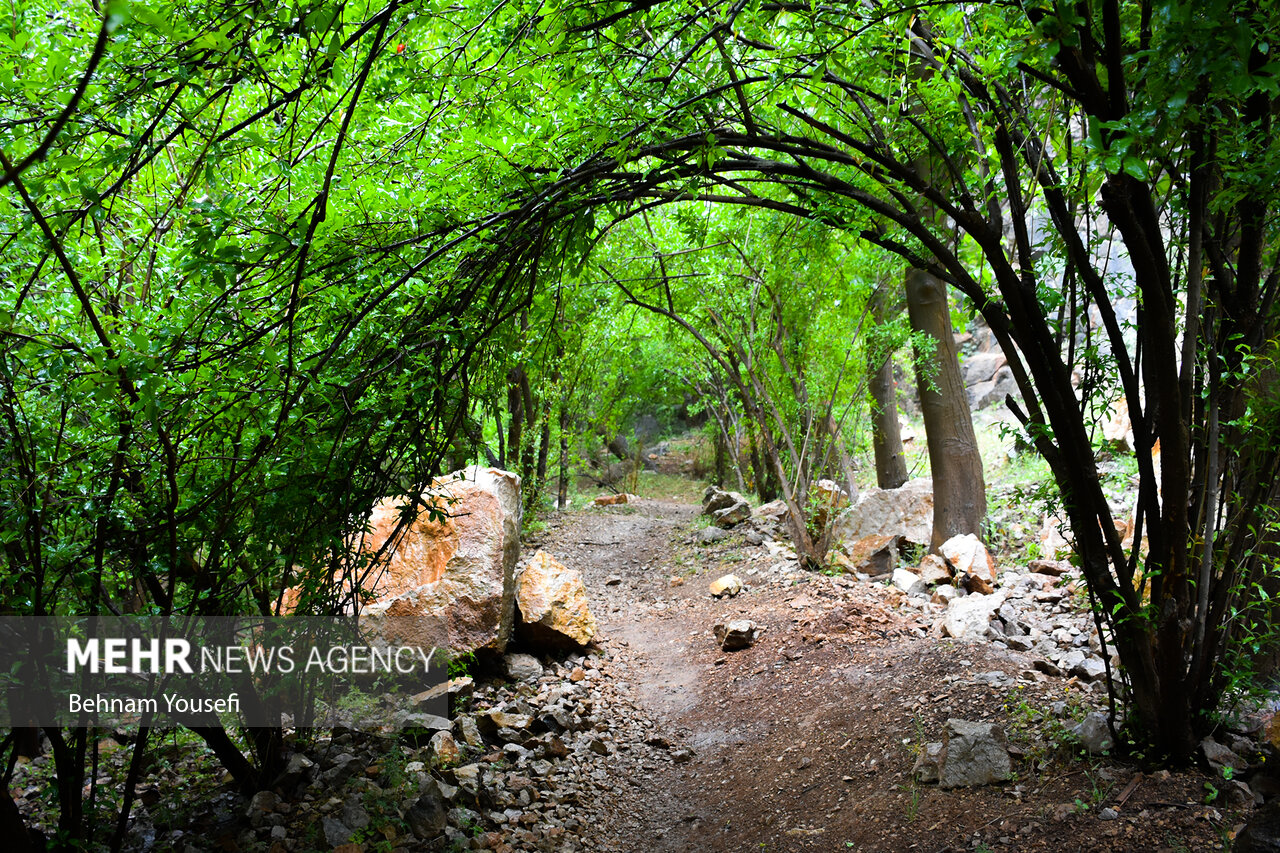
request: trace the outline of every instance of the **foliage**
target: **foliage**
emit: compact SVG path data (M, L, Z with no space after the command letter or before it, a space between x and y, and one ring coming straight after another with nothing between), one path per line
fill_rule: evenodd
M563 497L572 435L626 430L645 399L712 414L741 471L753 445L771 464L750 465L756 488L784 490L803 542L808 483L855 441L818 428L861 407L851 342L869 291L899 264L927 271L961 292L998 338L1021 393L1014 414L1056 481L1096 612L1116 641L1137 738L1161 755L1185 758L1271 637L1280 471L1278 174L1276 16L1244 0L812 5L724 3L316 3L304 8L122 3L68 6L33 0L18 5L0 37L0 281L0 579L8 612L270 613L296 587L303 608L332 613L356 603L373 556L359 548L368 507L386 494L420 495L441 469L489 453L521 471L536 507L557 438ZM1118 399L1129 408L1138 490L1136 547L1123 548L1093 439ZM245 789L266 783L282 759L280 733L215 731L205 734ZM86 813L79 787L60 786L63 846L102 836L112 814ZM85 779L89 749L83 731L51 731L60 779Z

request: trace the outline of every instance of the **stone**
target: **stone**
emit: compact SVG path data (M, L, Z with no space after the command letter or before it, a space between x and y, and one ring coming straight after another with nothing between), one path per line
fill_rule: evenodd
M922 595L927 594L927 585L921 577L908 569L899 568L893 571L892 576L893 585L908 595Z
M731 527L753 516L750 504L744 496L737 492L730 492L710 485L704 493L703 506L703 514L711 517L715 525L724 528Z
M359 612L360 627L372 646L411 645L426 649L437 647L460 655L483 648L504 652L514 630L515 568L518 560L521 508L519 476L499 469L474 466L437 479L420 499L438 516L435 520L425 508L388 548L386 566L373 582L374 601ZM387 498L374 507L361 551L372 555L384 547L398 527L407 498Z
M1071 548L1068 540L1069 526L1066 522L1055 515L1045 514L1039 535L1040 551L1042 558L1051 561L1057 561L1060 555L1071 553Z
M478 792L480 783L480 765L474 763L455 768L453 772L456 785L461 789L469 793L474 794Z
M898 552L902 538L896 534L884 535L877 534L862 538L852 542L847 541L842 544L842 548L848 554L849 562L856 571L862 571L875 576L889 573L897 563Z
M1100 658L1089 656L1072 666L1070 670L1071 674L1088 681L1093 681L1103 677L1106 671L1106 665Z
M450 765L458 764L462 757L461 750L451 733L447 731L437 731L431 738L429 745L432 754L441 764Z
M721 528L730 528L750 518L751 514L750 505L744 501L727 508L715 511L712 515L714 524Z
M399 712L394 715L394 719L398 726L403 729L415 728L435 731L448 730L453 726L449 718L434 714L422 712Z
M993 584L997 581L995 562L982 543L975 534L962 534L949 539L939 547L939 553L951 566L957 575L972 575Z
M520 653L514 653L504 656L504 665L508 678L515 682L530 681L535 681L543 675L544 669L540 661L532 655Z
M360 794L357 794L344 805L341 816L341 822L354 833L368 826L370 822L368 812L359 801Z
M780 500L776 500L761 505L753 510L752 517L773 520L779 520L787 514L788 510L784 501Z
M1003 781L1010 778L1012 768L1006 735L1001 727L992 723L966 721L952 718L948 720L944 729L943 747L939 759L939 784L941 788L976 787Z
M833 542L852 543L873 536L898 536L915 544L927 544L931 539L933 522L933 490L931 478L916 478L896 489L889 490L874 488L861 492L852 506L838 515L833 524Z
M930 600L932 603L946 605L953 599L962 595L962 593L954 587L949 585L941 585L936 588L933 593Z
M962 375L965 386L974 386L992 380L1000 369L1007 364L1007 360L1002 351L996 350L974 352L965 356L961 366Z
M606 579L605 584L607 586L616 586L621 584L623 579L620 575L611 575Z
M247 806L246 815L252 826L257 827L262 826L266 820L266 815L275 811L280 802L279 796L274 791L266 790L255 793Z
M1079 741L1082 747L1092 755L1098 755L1113 749L1114 744L1106 716L1101 712L1096 711L1088 713L1081 722L1072 727L1070 731Z
M704 492L703 501L703 514L710 515L714 512L732 506L738 501L733 494L714 485L710 485Z
M460 676L436 685L411 697L411 702L418 705L443 699L452 702L471 694L474 687L473 679L468 676Z
M479 719L491 723L493 727L498 729L505 728L521 730L528 729L532 723L532 717L528 714L513 713L499 710L491 710L481 715Z
M326 816L321 819L321 829L327 843L332 847L337 847L350 841L353 835L353 831L339 820Z
M456 722L456 726L458 733L466 743L470 746L479 748L484 746L484 741L475 717L468 715L463 715L458 718Z
M1062 576L1070 571L1072 567L1069 563L1065 561L1041 558L1032 560L1028 563L1028 571L1035 573L1056 577Z
M998 369L993 378L967 388L966 391L971 409L975 410L983 408L993 404L1003 403L1008 395L1012 394L1017 395L1019 391L1012 369L1005 364Z
M953 598L948 604L942 620L942 629L944 636L965 640L977 640L984 639L993 616L1004 601L1004 591L992 595L972 594L961 597Z
M1274 800L1256 809L1243 828L1237 835L1231 847L1232 853L1280 853L1280 800Z
M709 588L711 595L717 598L726 597L733 597L740 593L743 589L742 581L736 576L732 574L728 574L721 577L711 583Z
M931 742L926 744L918 756L913 768L912 772L918 781L928 783L938 782L940 778L940 762L943 746L942 742Z
M916 572L927 585L934 586L945 584L950 584L953 576L951 569L943 558L935 554L928 554L923 559Z
M732 534L726 529L715 526L709 526L697 530L694 535L694 539L697 544L704 545L709 544L729 538Z
M1103 439L1115 449L1132 453L1136 447L1129 409L1127 396L1122 396L1109 406L1110 418L1102 426Z
M434 779L427 777L428 781L420 791L420 795L405 815L411 831L418 840L429 840L437 837L443 833L448 821L448 813L446 799Z
M753 621L745 619L736 619L716 624L713 629L717 641L724 651L734 651L750 647L756 640L761 630Z
M810 492L812 515L812 524L818 529L825 529L833 514L850 505L850 496L848 492L832 479L821 479L814 483Z
M744 540L747 545L754 546L758 546L763 544L765 540L764 535L759 532L751 529L744 534Z
M1004 641L1011 649L1025 652L1030 651L1034 648L1035 644L1028 636L1016 635L1007 635Z
M1224 768L1230 768L1232 773L1236 773L1246 770L1249 766L1248 762L1225 745L1218 743L1213 737L1205 737L1200 744L1200 750L1211 768L1217 775L1222 776Z
M820 479L813 486L813 497L827 506L838 509L848 506L850 502L850 494L832 479Z
M596 622L589 610L587 594L578 571L569 569L542 550L534 554L518 577L516 599L520 617L520 632L535 646L557 648L588 645L593 640L597 630Z

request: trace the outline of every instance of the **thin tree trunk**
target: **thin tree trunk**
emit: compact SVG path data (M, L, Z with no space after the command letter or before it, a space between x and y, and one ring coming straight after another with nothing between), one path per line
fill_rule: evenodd
M870 367L870 392L872 399L872 433L877 482L881 489L897 489L907 481L908 475L901 438L895 387L893 352L873 352ZM885 319L885 296L882 290L873 295L871 310L876 326L881 325Z
M936 342L932 353L916 352L917 384L926 433L934 493L934 520L930 549L935 550L948 539L959 534L979 534L987 509L982 465L959 367L945 284L922 269L910 269L906 276L906 295L911 326L914 332L926 334Z
M520 464L525 415L524 408L524 399L520 386L520 380L523 374L522 367L516 366L509 370L508 375L507 400L508 416L507 451L504 455L509 468L518 468Z
M559 423L560 436L559 443L559 471L557 496L559 509L563 510L567 507L568 501L569 443L567 428L567 414L563 403L560 408Z
M718 428L715 435L714 442L714 484L718 486L723 486L725 479L726 472L727 450L726 441L722 430Z

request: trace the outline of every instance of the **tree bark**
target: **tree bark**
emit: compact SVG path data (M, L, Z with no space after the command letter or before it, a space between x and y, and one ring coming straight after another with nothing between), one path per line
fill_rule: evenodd
M893 352L889 351L884 353L874 352L870 366L870 392L872 399L872 432L877 482L880 489L897 489L909 479L902 445L895 388ZM878 327L885 319L886 299L883 291L877 291L872 298L871 313Z
M917 384L926 433L934 493L934 520L930 549L935 550L951 536L970 533L978 534L987 509L982 466L958 362L944 282L922 270L910 269L906 276L906 294L910 322L913 332L926 334L936 342L932 353L916 351Z

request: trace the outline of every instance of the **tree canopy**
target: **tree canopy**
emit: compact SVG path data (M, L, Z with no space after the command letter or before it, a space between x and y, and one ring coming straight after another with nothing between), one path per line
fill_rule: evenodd
M767 386L779 410L756 424L783 445L807 397L832 409L852 334L870 291L898 264L927 272L962 295L998 337L1021 393L1009 403L1057 481L1098 618L1117 647L1136 738L1163 755L1186 757L1232 682L1227 662L1257 645L1275 560L1280 421L1276 376L1280 156L1272 126L1280 92L1273 7L1243 0L930 4L643 0L639 2L317 3L280 6L120 2L66 5L30 0L0 28L0 279L0 497L4 606L16 612L270 611L286 586L308 582L333 608L359 594L353 544L369 506L382 495L420 492L445 464L485 446L486 414L521 411L510 450L526 476L545 477L553 426L561 439L579 423L570 407L578 334L608 301L590 288L618 284L627 299L720 337L707 348L681 343L681 368L700 372L738 347L764 346L736 333L761 305L787 334ZM1136 547L1124 549L1095 464L1095 424L1116 398L1128 403L1140 476ZM86 831L68 790L67 833ZM752 210L753 218L706 212L707 203Z

